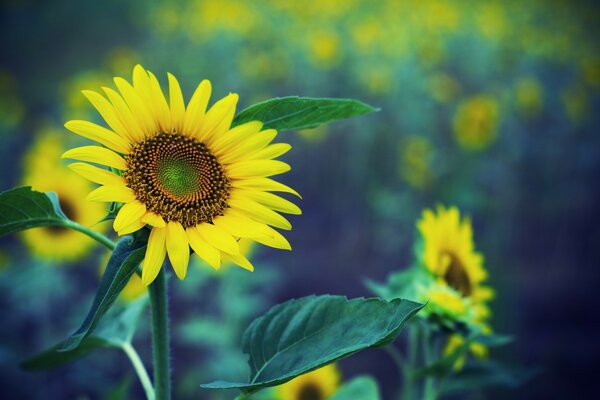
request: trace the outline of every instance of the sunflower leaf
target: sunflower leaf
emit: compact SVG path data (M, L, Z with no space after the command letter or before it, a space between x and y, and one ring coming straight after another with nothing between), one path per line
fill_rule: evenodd
M106 348L121 348L124 343L130 343L138 323L140 317L148 302L147 296L144 297L116 310L114 309L110 310L102 321L94 334L89 336L82 340L79 346L67 351L59 351L64 347L65 342L59 343L47 350L21 363L22 368L30 371L50 369L78 359L97 349Z
M404 323L421 309L423 305L408 300L396 299L389 302L376 298L367 299L361 298L349 300L342 296L323 295L325 296L310 296L285 302L274 307L264 315L253 321L243 335L242 344L243 351L249 355L250 380L246 383L218 381L200 386L207 388L237 388L245 392L250 393L263 388L282 384L300 375L311 371L367 348L388 344L397 337Z
M366 375L363 376L359 376L343 384L329 400L354 400L358 399L365 400L378 400L381 398L378 385L374 378Z
M45 193L34 191L29 187L18 187L0 193L0 236L2 236L31 228L49 226L64 226L68 219L60 208L58 198L55 193Z
M69 337L58 351L70 351L78 347L85 338L92 333L99 321L112 305L131 277L135 272L138 265L143 259L145 254L146 244L146 240L135 239L131 236L124 236L118 243L110 258L106 269L101 279L98 291L94 299L91 307L85 319L79 329Z
M233 119L232 127L254 120L262 121L264 129L273 128L279 131L309 129L330 122L374 112L379 110L357 100L351 99L319 98L313 98L292 96L272 99L251 106L242 111Z

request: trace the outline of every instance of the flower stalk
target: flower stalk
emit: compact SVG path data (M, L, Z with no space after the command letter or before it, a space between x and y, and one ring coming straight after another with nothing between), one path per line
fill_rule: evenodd
M167 285L164 268L161 268L154 282L149 286L152 332L153 356L154 384L156 399L161 400L168 400L172 397L170 387L171 383L170 354L170 345L168 323L168 308Z

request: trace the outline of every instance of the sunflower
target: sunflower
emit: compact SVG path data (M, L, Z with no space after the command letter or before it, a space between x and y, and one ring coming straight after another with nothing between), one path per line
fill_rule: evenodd
M105 230L106 224L97 224L105 215L105 209L100 204L85 202L86 194L94 188L90 183L62 166L57 166L54 160L59 157L64 149L62 141L57 132L50 129L45 129L40 134L39 138L25 156L23 183L38 191L57 193L61 208L67 217L85 226L93 226L98 230ZM73 261L83 258L96 244L94 240L79 232L60 227L42 227L24 231L21 235L24 242L33 253L40 257L55 261Z
M335 364L330 364L326 366L298 377L286 383L275 388L275 398L278 400L325 400L331 397L336 391L340 385L341 375Z
M499 121L499 107L498 103L493 97L485 95L478 95L470 98L460 104L453 118L453 125L454 135L459 145L467 150L478 151L483 150L489 146L497 137Z
M292 189L268 177L290 171L290 165L274 159L290 150L291 145L271 143L278 133L273 129L262 130L263 123L254 121L231 127L239 96L231 93L206 110L212 90L210 82L205 80L200 83L186 107L177 78L169 74L169 102L164 96L157 78L137 64L133 71L133 84L120 77L113 79L119 92L104 86L104 96L91 90L82 92L103 117L110 129L85 121L76 120L67 122L65 127L75 133L98 142L103 146L84 146L67 151L63 157L86 162L73 163L69 167L86 178L102 185L88 195L88 200L123 203L112 226L119 235L128 234L148 226L150 231L145 258L142 264L142 281L147 286L154 280L167 256L179 280L186 276L191 249L212 267L218 268L222 260L229 260L251 272L254 266L240 252L237 240L244 237L275 248L291 249L289 242L272 227L289 230L292 224L279 213L300 214L300 209L289 201L270 192L285 192L299 195ZM88 164L89 162L107 166L110 170Z
M476 302L489 300L493 293L491 289L483 284L487 277L487 273L483 266L483 256L475 250L474 246L472 228L470 220L466 218L461 219L459 210L455 207L446 208L439 205L436 213L432 210L426 209L417 224L422 239L421 248L418 255L422 265L438 279L457 292L464 298L469 298Z

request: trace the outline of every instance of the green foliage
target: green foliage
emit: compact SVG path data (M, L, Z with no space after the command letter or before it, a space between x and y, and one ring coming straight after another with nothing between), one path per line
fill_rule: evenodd
M65 226L68 220L60 208L58 198L55 193L43 193L31 190L31 187L19 187L0 193L0 236L1 236L27 229L46 226Z
M142 238L135 238L131 236L124 236L118 243L110 258L106 269L101 279L99 288L91 307L85 319L80 328L65 341L61 351L70 351L76 348L94 329L100 320L114 302L133 274L144 257L146 246L146 240Z
M254 120L262 121L264 128L272 128L279 131L309 129L333 121L378 111L379 110L357 100L349 99L319 98L312 98L292 96L288 97L275 98L253 105L239 113L234 119L232 126L236 126Z
M343 384L329 400L379 400L380 398L379 388L377 382L371 376L359 376Z
M62 351L67 342L62 342L43 352L23 362L20 366L29 371L49 369L78 359L97 349L104 348L122 348L124 343L130 343L132 339L136 329L138 321L148 302L147 296L118 309L114 308L107 313L93 335L88 336L81 341L79 345L69 350Z
M493 361L487 361L468 364L461 369L461 371L449 378L445 383L442 390L442 394L449 394L461 392L470 392L488 387L501 387L516 388L522 385L531 379L540 372L538 368L528 368L504 365Z
M206 388L238 388L247 393L284 383L298 376L370 347L385 345L394 340L398 335L404 323L421 309L422 305L408 300L396 299L389 302L376 298L367 299L361 298L349 300L342 296L323 295L306 297L289 301L274 307L264 315L254 320L244 334L242 346L244 352L250 355L250 380L246 383L217 381L202 386Z

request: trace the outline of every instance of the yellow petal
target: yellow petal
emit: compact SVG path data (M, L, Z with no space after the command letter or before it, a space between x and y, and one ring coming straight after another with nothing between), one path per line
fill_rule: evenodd
M236 179L241 179L261 177L266 177L283 173L288 171L292 168L287 164L283 162L275 160L253 160L251 161L242 161L227 165L225 167L227 171L227 175L231 178Z
M269 178L253 178L251 179L245 179L232 181L232 186L236 188L249 188L258 190L279 192L283 192L292 194L300 198L302 198L299 193L290 187L279 182L273 180Z
M299 215L302 213L300 208L294 204L289 201L271 193L260 191L248 190L244 190L239 192L239 196L249 198L258 202L263 205L268 207L275 211L284 212L290 214Z
M147 225L146 224L140 220L136 220L130 224L125 226L119 231L118 232L119 236L121 236L135 232Z
M252 136L248 139L240 143L219 157L219 161L226 164L244 160L247 155L265 148L277 135L277 131L273 129L267 129L269 130L262 131Z
M267 225L255 221L241 214L237 214L228 208L226 214L222 216L218 216L213 219L213 223L218 227L224 230L232 236L250 238L267 235Z
M276 158L286 153L291 150L292 146L286 143L276 143L254 152L245 155L244 159L247 160L270 159Z
M124 126L120 121L114 108L108 100L98 93L93 91L85 90L82 92L90 102L97 110L113 131L123 138L128 139L128 135Z
M129 153L131 146L128 140L120 136L114 132L103 127L87 121L75 120L66 122L64 126L69 130L81 136L95 141L107 147L120 153Z
M135 192L129 188L125 186L101 186L89 193L86 199L90 201L113 202L129 203L136 200Z
M194 137L198 136L199 130L203 122L206 111L206 109L212 90L210 81L204 79L198 86L191 99L186 109L183 130L184 134Z
M166 254L165 240L166 234L166 228L153 228L150 234L145 255L145 258L142 264L142 283L147 287L156 278L164 261Z
M251 262L245 257L240 254L231 254L223 253L223 259L226 260L230 261L243 268L249 271L254 271L254 268Z
M149 77L147 73L141 65L137 64L134 68L133 73L133 87L138 94L146 104L149 109L153 108L152 107L150 102L151 98Z
M185 279L189 262L190 249L186 233L180 222L171 221L167 223L166 230L166 243L167 253L172 266L177 276L181 280Z
M169 73L168 76L169 86L170 102L170 106L172 122L174 130L181 132L183 127L183 123L185 115L185 107L182 93L179 84L177 80L173 75Z
M62 158L67 158L101 164L107 166L121 170L125 170L127 167L126 161L120 156L114 152L106 148L98 146L81 146L83 147L74 148L65 152L62 156Z
M156 77L152 73L148 71L148 73L150 80L150 86L151 98L158 116L159 116L159 122L161 126L163 132L172 132L173 130L172 120L171 113L169 106L165 98L159 83Z
M122 206L117 215L113 223L113 227L115 231L119 232L126 226L140 220L146 211L146 206L138 200L136 200Z
M139 124L132 114L131 110L125 101L117 92L112 89L107 87L102 88L113 106L121 124L125 127L125 133L131 142L132 143L138 143L144 140L145 136L143 127L139 125Z
M259 222L265 223L281 229L287 230L291 230L291 224L282 216L276 212L252 200L245 198L237 198L232 194L227 203L234 209L238 210L242 213L247 215Z
M291 250L291 246L288 240L282 235L273 228L267 227L271 230L267 236L263 236L252 238L255 241L264 245L274 248L285 250Z
M147 211L141 219L143 223L144 222L154 227L162 228L166 227L166 223L162 217L150 211Z
M219 137L229 130L235 113L236 106L239 96L236 94L229 94L229 95L218 101L212 106L205 116L204 122L198 136L197 136L200 141L206 141Z
M113 186L125 186L126 184L125 179L107 170L96 167L89 164L83 163L71 163L68 167L72 170L78 174L91 181L102 185Z
M215 138L211 145L211 149L215 155L219 156L226 153L225 152L239 143L256 134L262 129L263 124L259 121L252 121L237 126L231 129L227 132Z
M194 252L213 268L217 270L221 267L221 252L209 244L202 238L200 234L195 227L186 228L186 232L188 237L189 243Z
M133 117L137 122L137 123L142 129L146 137L154 134L158 132L158 126L157 122L150 112L147 106L138 93L136 92L131 84L124 79L119 77L115 77L114 81L130 110Z
M196 226L197 231L199 232L201 236L207 243L216 248L231 254L239 254L239 247L237 241L232 236L222 229L210 223L202 223Z

